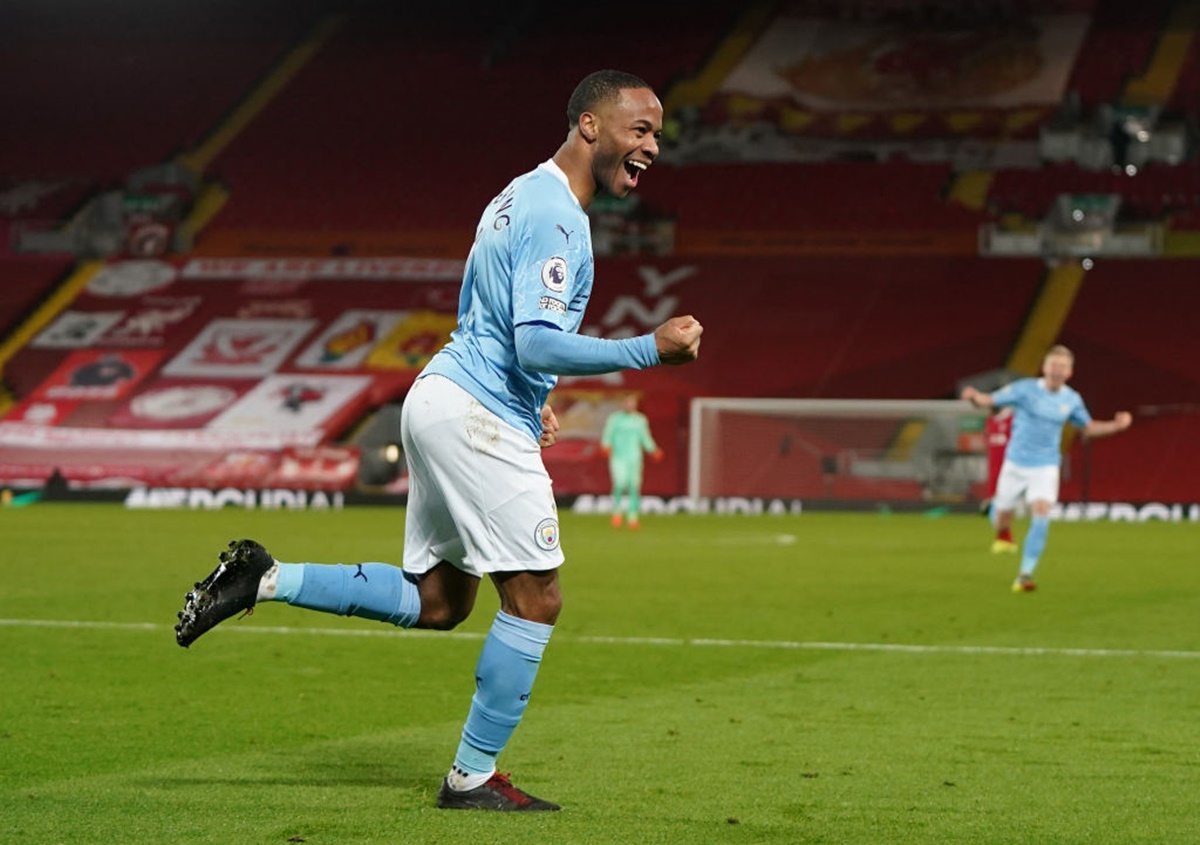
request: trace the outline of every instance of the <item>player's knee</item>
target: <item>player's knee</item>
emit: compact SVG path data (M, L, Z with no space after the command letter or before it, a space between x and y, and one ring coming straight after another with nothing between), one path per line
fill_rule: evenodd
M554 625L562 609L563 603L561 592L557 587L543 599L541 609L544 623Z
M529 621L550 625L554 625L562 609L563 601L561 592L556 583L541 591L529 591L516 596L510 597L509 606L506 610L510 614Z
M469 615L470 609L442 602L441 603L423 604L421 609L418 627L435 630L452 630L464 621Z
M456 627L468 617L473 609L474 597L473 592L443 592L425 591L422 595L422 601L418 627L436 630L450 630Z

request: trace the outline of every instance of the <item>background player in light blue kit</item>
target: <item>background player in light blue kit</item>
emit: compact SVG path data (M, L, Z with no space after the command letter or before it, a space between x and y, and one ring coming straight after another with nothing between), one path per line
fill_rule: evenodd
M587 208L598 192L625 197L657 158L663 112L661 103L643 79L616 71L601 71L584 78L568 100L568 137L551 159L511 182L484 210L465 268L456 327L449 342L428 364L404 401L400 428L410 480L402 569L386 563L339 565L276 562L260 544L247 540L232 542L218 569L189 593L176 630L177 642L185 647L217 623L264 600L417 628L452 629L472 612L481 579L487 574L499 593L500 605L474 671L474 693L453 765L436 798L442 808L531 811L560 809L519 789L496 770L496 760L523 716L539 665L562 605L557 569L563 562L555 502L540 450L555 443L559 423L545 402L559 375L581 375L694 361L703 327L691 316L673 317L650 334L612 341L578 334L593 284L593 260Z
M1013 407L1014 415L1011 432L994 497L996 536L992 551L1017 551L1010 532L1017 501L1023 496L1030 506L1031 524L1024 542L1019 573L1013 584L1013 592L1032 591L1035 587L1033 575L1047 540L1050 511L1058 496L1063 425L1069 422L1089 437L1108 436L1131 426L1132 418L1128 412L1117 412L1110 421L1092 420L1080 394L1066 384L1073 372L1074 355L1066 346L1054 345L1044 356L1041 379L1029 378L1019 379L989 394L970 386L963 389L962 398L981 408Z

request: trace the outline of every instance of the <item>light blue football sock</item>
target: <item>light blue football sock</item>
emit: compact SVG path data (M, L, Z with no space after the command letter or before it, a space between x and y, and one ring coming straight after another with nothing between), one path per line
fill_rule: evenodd
M416 580L398 567L383 563L343 564L279 563L275 600L310 609L386 622L406 628L416 625L420 612L420 597Z
M1023 545L1023 555L1020 570L1020 575L1032 575L1038 564L1040 557L1044 550L1047 541L1049 526L1049 516L1035 516L1031 518L1031 523Z
M476 689L453 766L469 774L487 775L494 771L496 758L505 746L522 717L546 646L554 626L529 621L498 611L484 644L476 669Z
M305 564L277 563L276 586L272 600L290 602L298 595L304 580Z

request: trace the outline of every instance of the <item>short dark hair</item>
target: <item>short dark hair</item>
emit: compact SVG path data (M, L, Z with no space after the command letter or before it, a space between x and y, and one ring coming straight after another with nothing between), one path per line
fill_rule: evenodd
M576 87L569 100L567 108L568 128L576 127L581 115L586 112L594 111L600 104L617 100L622 89L637 88L651 89L650 85L638 76L615 70L607 69L594 72L583 79Z

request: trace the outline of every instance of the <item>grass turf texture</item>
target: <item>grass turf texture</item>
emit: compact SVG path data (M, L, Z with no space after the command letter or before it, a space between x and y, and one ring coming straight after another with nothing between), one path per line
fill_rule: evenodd
M486 588L469 623L454 633L421 633L264 603L251 618L224 623L185 651L174 645L172 627L186 588L209 572L228 538L254 536L282 560L398 561L403 513L380 508L328 512L133 512L109 505L41 505L0 512L0 825L6 845L61 843L622 843L1166 843L1187 841L1200 826L1200 631L1195 524L1054 524L1035 594L1011 595L1016 557L990 555L988 523L975 516L807 514L797 517L646 517L641 532L613 531L604 517L563 516L565 606L525 719L500 762L518 785L565 806L563 813L531 816L438 811L432 799L454 751L472 690L472 668L497 601Z

